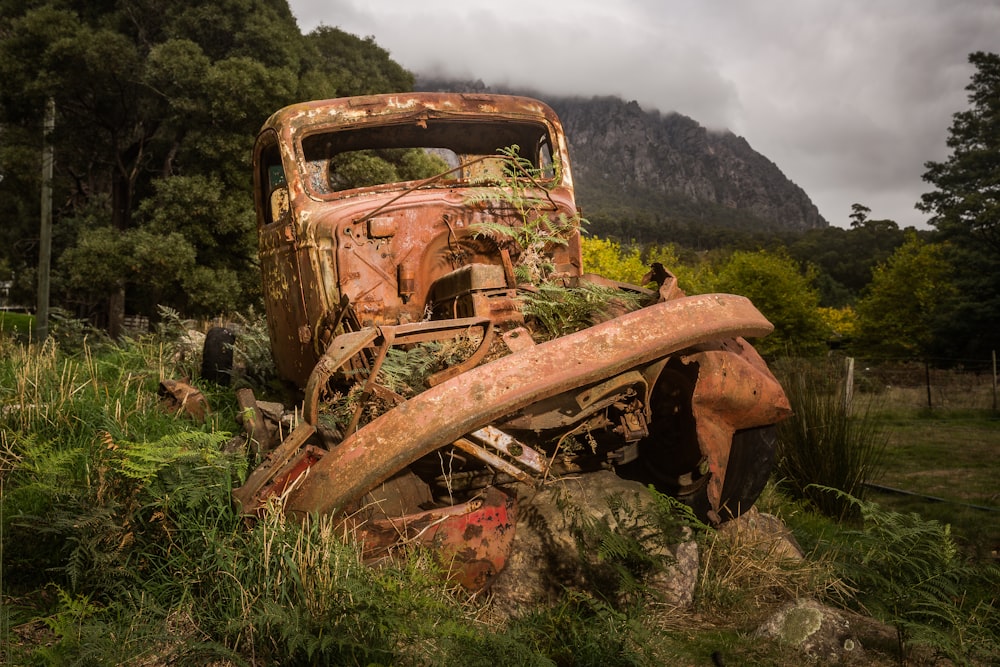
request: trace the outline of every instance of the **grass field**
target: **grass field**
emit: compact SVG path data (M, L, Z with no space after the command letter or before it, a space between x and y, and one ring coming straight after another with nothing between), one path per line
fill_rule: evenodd
M756 538L732 539L720 531L696 531L699 553L693 605L682 610L666 604L650 591L620 600L583 587L568 588L560 601L527 609L523 618L505 624L491 619L487 598L471 599L446 582L434 560L419 552L380 568L363 568L359 550L319 524L303 530L276 512L250 525L234 512L229 491L245 474L246 456L224 451L230 433L239 432L233 387L204 387L213 411L207 423L191 423L157 407L158 378L187 376L199 361L183 354L187 339L159 334L126 339L120 344L84 342L67 351L60 343L38 346L0 334L0 664L274 664L454 664L471 665L572 664L720 664L802 665L799 650L755 635L758 624L787 602L806 597L866 612L851 625L868 624L880 643L865 641L866 656L848 664L895 665L895 645L882 639L887 623L928 630L905 645L924 652L911 665L936 664L936 654L994 656L1000 641L992 591L999 589L994 568L964 567L967 561L947 543L945 570L935 564L933 580L946 579L948 595L924 595L915 607L908 592L927 593L926 587L864 581L855 589L844 583L854 563L864 561L865 570L911 576L929 550L940 547L940 526L915 526L922 540L901 549L875 531L823 517L769 487L759 507L784 518L810 556L804 561L776 556ZM878 503L947 522L987 563L997 535L997 514L964 506L996 503L998 420L989 409L923 410L896 399L895 389L880 391L878 419L889 435L889 470L879 482L954 501L933 503L908 496L878 496ZM634 548L609 554L618 570L630 565ZM619 530L610 543L632 545L630 534Z
M991 410L992 390L989 378L971 376L954 373L947 381L931 385L932 400L940 407L915 407L926 401L926 387L896 387L880 396L878 418L888 435L885 472L878 484L909 492L914 495L879 492L873 494L872 499L892 510L917 513L924 517L952 525L956 535L967 542L978 559L996 558L1000 543L1000 413Z
M20 338L27 338L34 324L34 316L24 313L20 313L0 311L0 332L11 333Z

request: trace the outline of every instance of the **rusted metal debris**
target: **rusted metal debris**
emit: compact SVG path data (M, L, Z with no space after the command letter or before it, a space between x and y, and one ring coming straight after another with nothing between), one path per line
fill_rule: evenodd
M563 474L612 469L629 478L646 480L690 503L708 520L723 521L752 505L770 469L774 425L790 412L782 389L745 338L766 335L772 327L745 297L721 294L686 297L667 268L654 264L648 277L657 291L583 274L577 220L572 175L563 128L550 108L535 100L511 96L411 93L308 102L279 110L264 125L254 149L255 197L264 292L273 356L280 375L304 390L302 420L263 460L233 497L251 515L275 497L293 517L322 513L338 515L376 559L407 543L431 544L464 584L477 589L502 569L512 539L517 490ZM524 315L524 295L539 289L518 279L527 266L534 278L570 291L597 285L616 294L604 309L603 322L552 340L534 340L536 323ZM393 356L423 346L447 347L461 341L466 353L429 375L422 390L404 398L381 380ZM417 173L405 165L436 163L436 173ZM540 243L526 232L559 233ZM250 423L255 440L261 425Z
M167 378L160 381L158 389L161 409L169 413L188 417L198 422L204 422L211 412L210 406L201 391L192 385L188 379L176 380Z

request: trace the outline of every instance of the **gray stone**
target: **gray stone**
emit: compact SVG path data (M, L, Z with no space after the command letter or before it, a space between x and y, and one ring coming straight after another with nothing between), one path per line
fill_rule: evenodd
M721 536L737 543L749 546L762 556L799 561L804 559L803 551L792 533L779 518L769 514L760 512L756 507L752 507L738 518L722 524L717 531Z
M838 664L846 662L857 664L863 655L863 650L855 629L851 625L847 615L840 611L823 605L813 600L801 599L784 606L756 630L758 635L775 638L784 644L795 647L807 655L827 664Z

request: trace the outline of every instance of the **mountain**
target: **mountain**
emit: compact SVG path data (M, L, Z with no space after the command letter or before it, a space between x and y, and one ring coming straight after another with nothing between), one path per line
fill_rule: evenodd
M418 90L525 94L545 101L559 114L568 138L578 202L591 223L590 232L626 240L653 241L701 239L724 231L759 232L799 231L829 226L807 194L781 172L777 165L753 149L745 139L728 131L710 131L686 115L643 110L636 102L614 97L558 97L536 92L486 87L483 83L416 78Z

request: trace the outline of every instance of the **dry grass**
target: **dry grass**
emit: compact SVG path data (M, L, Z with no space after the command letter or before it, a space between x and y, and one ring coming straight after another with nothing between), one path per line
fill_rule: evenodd
M988 371L970 371L939 369L926 369L918 364L898 368L878 369L865 368L856 374L856 383L860 390L873 394L886 411L903 411L928 409L949 411L960 410L993 410L997 396L994 391L992 373Z
M698 589L698 596L704 611L722 612L728 617L741 616L753 621L777 604L805 597L820 599L848 599L852 592L836 575L832 564L824 558L813 555L805 559L800 553L798 545L776 532L770 523L763 522L755 510L726 526L724 530L707 534L702 548Z

